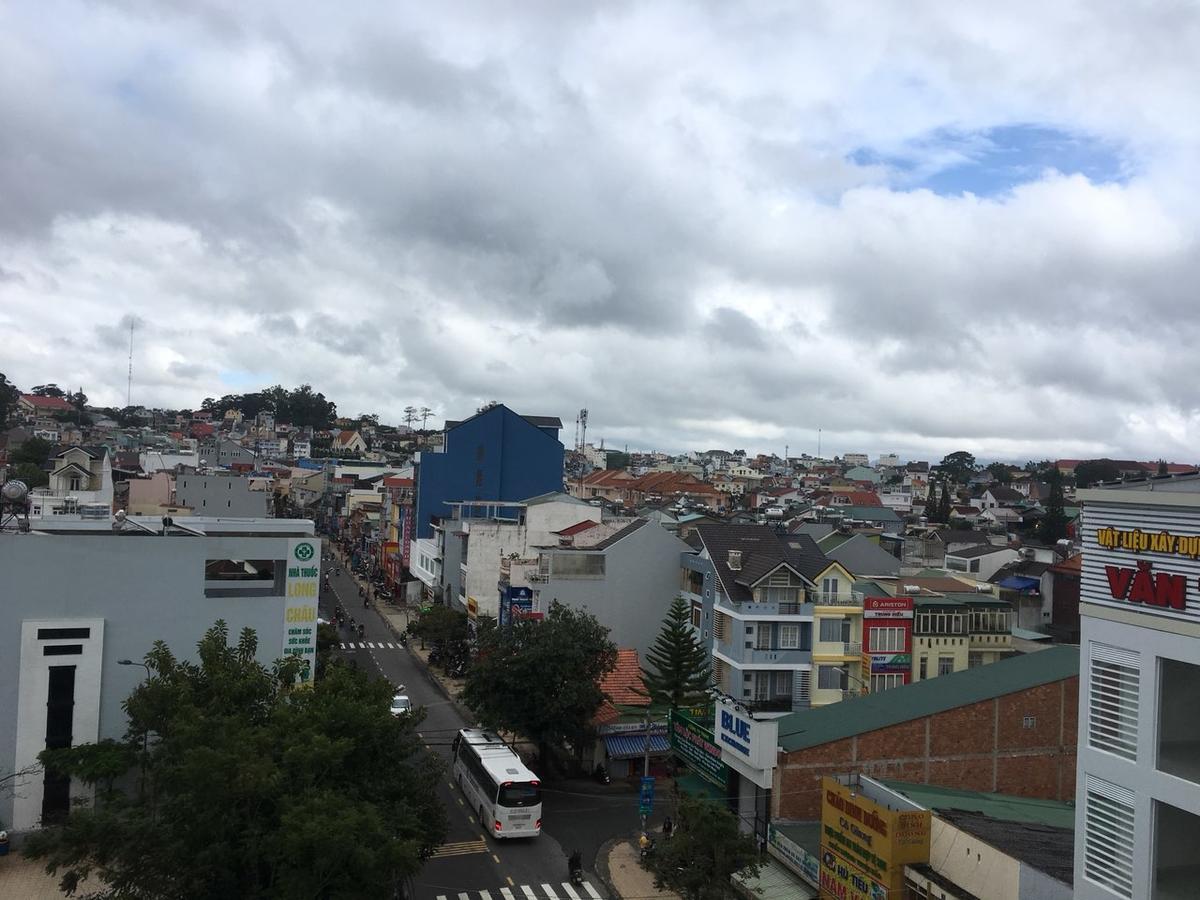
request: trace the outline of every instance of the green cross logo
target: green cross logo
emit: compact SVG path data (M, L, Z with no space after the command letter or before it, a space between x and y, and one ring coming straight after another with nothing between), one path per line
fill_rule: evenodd
M307 561L313 558L314 554L314 549L312 543L303 543L296 546L294 553L295 557L301 561Z

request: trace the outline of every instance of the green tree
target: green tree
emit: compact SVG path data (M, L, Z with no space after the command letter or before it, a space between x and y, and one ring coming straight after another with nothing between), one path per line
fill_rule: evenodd
M994 462L986 466L986 470L991 474L993 480L1001 484L1009 484L1012 480L1011 470L1009 465L999 462Z
M620 451L608 451L606 457L606 469L612 470L621 469L626 469L630 465L631 459L630 454Z
M1169 474L1168 464L1164 459L1159 459L1157 466L1157 475L1161 476L1165 476Z
M938 496L938 485L936 481L930 480L924 510L924 514L927 522L935 523L940 521L939 517L941 508Z
M569 743L578 747L590 731L592 719L604 700L599 680L616 665L617 652L605 629L592 614L575 610L554 602L543 621L521 619L479 635L479 659L468 672L463 699L488 726L521 734L538 743L543 760L548 759L549 746Z
M675 829L671 838L659 842L654 852L648 859L648 867L654 875L656 887L673 890L688 900L714 900L735 896L730 876L740 872L757 876L759 869L757 849L753 837L740 831L736 817L724 806L712 801L685 797L680 804Z
M1049 495L1046 506L1046 511L1038 526L1038 534L1042 541L1051 545L1067 536L1067 518L1065 513L1062 480L1061 475L1055 467L1049 475Z
M953 484L943 484L942 488L942 492L939 504L938 517L939 522L948 523L953 512L952 508L956 500L956 493Z
M1110 459L1104 458L1079 462L1074 471L1076 487L1084 487L1101 482L1115 481L1121 479L1121 470L1117 463Z
M53 444L48 440L41 438L28 438L9 454L11 462L15 464L28 463L41 468L46 462L53 448Z
M421 615L411 628L412 632L433 647L445 652L444 659L447 665L465 646L470 634L468 616L464 612L439 605L435 605Z
M698 642L690 622L690 605L683 597L677 596L672 602L655 643L646 653L647 666L642 671L647 695L655 707L666 709L677 709L702 705L708 700L707 691L711 683L711 669L708 651Z
M67 394L54 383L50 383L42 385L38 385L32 388L31 393L37 396L63 398Z
M976 461L973 455L965 451L957 451L944 456L938 467L940 472L951 484L964 483L977 471Z
M26 462L15 464L12 470L13 477L25 483L28 487L33 488L45 486L49 484L49 475L41 466Z
M63 824L40 831L29 840L29 852L62 876L61 886L68 891L93 872L108 886L97 898L259 898L393 896L403 879L415 873L445 835L445 815L436 793L442 764L423 749L415 731L421 716L393 717L388 710L392 687L337 664L316 684L297 684L300 661L292 656L269 669L256 661L257 638L248 628L232 646L224 622L218 622L198 644L199 664L177 660L161 641L144 658L151 674L123 703L130 723L123 741L43 752L42 764L100 787L94 807L75 807ZM134 776L113 787L114 776L132 764Z
M0 372L0 426L5 425L15 410L21 394L18 388L6 379L4 374Z

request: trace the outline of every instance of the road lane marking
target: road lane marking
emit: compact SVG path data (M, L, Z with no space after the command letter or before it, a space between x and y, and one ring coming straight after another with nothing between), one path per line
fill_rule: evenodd
M498 864L501 862L497 854L493 853L492 852L492 856L495 862Z
M586 891L593 900L602 900L601 896L591 884L586 880L583 885Z
M512 892L509 888L503 887L500 890L502 897L506 900L516 900ZM509 877L509 883L512 884L512 879Z
M510 887L514 885L514 881L511 876L506 876L506 880L507 880ZM510 890L505 892L505 893L509 900L514 900L513 896Z
M468 818L471 824L477 824L475 819L474 819L473 815L469 814Z
M457 798L456 798L460 806L464 806L465 805L463 800L461 797Z
M440 858L463 856L488 852L485 839L443 844L435 849L431 857L435 859Z
M569 883L560 883L571 900L583 900Z
M538 900L537 896L530 886L522 884L521 888L528 900Z
M490 893L486 890L480 890L479 893L482 900L492 900Z
M462 892L458 893L458 900L470 900L469 894Z
M547 883L542 883L541 887L547 896L551 900L558 900L557 896L554 892L553 887Z

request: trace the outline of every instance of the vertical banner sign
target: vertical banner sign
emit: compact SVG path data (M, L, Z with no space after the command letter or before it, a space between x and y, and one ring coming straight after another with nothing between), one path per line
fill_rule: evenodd
M283 655L300 657L309 663L308 670L302 674L302 680L311 680L316 667L316 640L320 575L320 559L319 544L316 538L289 539L286 572L283 639Z
M655 778L652 776L642 776L641 782L639 801L639 811L640 815L647 816L652 812L654 800L654 792Z

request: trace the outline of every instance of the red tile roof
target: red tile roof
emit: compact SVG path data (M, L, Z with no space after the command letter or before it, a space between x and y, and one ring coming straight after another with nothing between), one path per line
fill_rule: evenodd
M553 533L562 536L572 536L595 527L600 524L592 520L585 520Z
M636 649L619 649L615 668L600 679L600 687L607 698L594 718L594 724L601 725L620 719L621 712L616 706L649 706L648 698L637 692L645 689L638 656Z
M882 502L878 495L873 491L851 491L847 495L850 499L850 505L861 506L879 507L883 506Z
M405 478L397 476L386 476L383 482L385 487L412 487L414 484L414 480L410 478Z
M70 403L63 398L55 397L46 397L35 395L22 395L21 399L39 409L54 411L65 411L73 409Z

